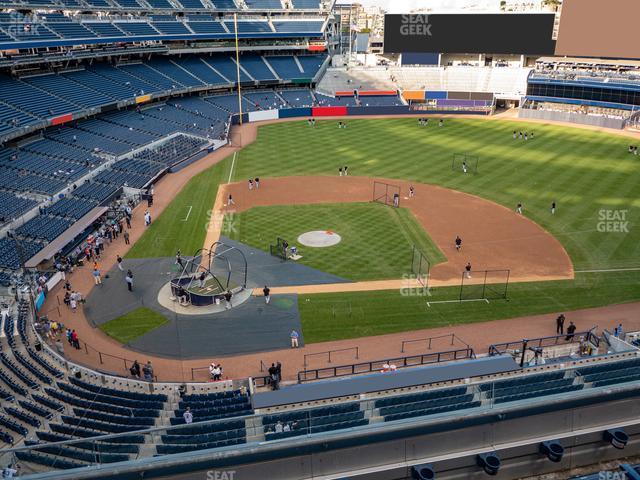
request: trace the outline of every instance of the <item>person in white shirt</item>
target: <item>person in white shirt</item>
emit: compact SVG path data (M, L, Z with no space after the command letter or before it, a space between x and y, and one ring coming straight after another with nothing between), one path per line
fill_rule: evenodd
M279 421L278 421L275 426L275 433L282 433L283 431L283 424Z
M190 407L187 407L185 413L184 411L183 417L185 421L186 424L191 424L193 421L193 415L190 410Z
M16 464L15 466L10 464L6 468L2 470L2 477L3 479L7 479L14 478L15 476L18 472L19 466Z

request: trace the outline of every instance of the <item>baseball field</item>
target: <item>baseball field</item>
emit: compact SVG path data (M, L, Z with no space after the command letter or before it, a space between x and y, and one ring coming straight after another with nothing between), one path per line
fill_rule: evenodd
M261 126L257 141L191 180L130 251L128 257L172 257L178 249L189 255L203 245L219 185L231 182L246 182L248 178L260 177L263 183L274 177L336 175L340 166L348 166L350 175L365 177L381 177L444 187L481 197L513 210L519 202L524 206L523 215L537 223L559 241L571 259L575 275L573 280L509 284L509 301L428 306L424 297L399 294L398 290L301 295L299 302L306 343L372 335L633 301L640 299L640 234L637 225L639 210L640 158L627 152L629 142L625 137L575 128L494 120L446 119L442 128L432 121L427 127L418 127L416 119L377 119L373 120L349 120L347 129L337 129L335 121L319 121L314 128L301 121ZM307 255L308 265L353 280L388 279L406 271L408 245L418 244L432 255L435 263L442 260L428 233L418 228L410 213L379 206L355 203L346 205L256 207L235 215L232 237L264 250L275 235L295 235L318 228L342 230L347 236L345 244ZM478 175L465 174L450 167L455 153L478 157ZM456 297L456 287L443 287L430 290L431 301ZM534 138L527 140L513 138L513 130L535 132ZM551 202L557 202L555 215L550 213ZM428 215L439 216L435 209Z

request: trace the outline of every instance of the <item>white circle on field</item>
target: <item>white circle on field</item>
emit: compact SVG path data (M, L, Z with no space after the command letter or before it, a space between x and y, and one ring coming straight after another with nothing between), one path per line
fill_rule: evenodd
M341 235L331 231L311 231L302 234L297 238L298 243L308 247L320 248L333 246L341 242Z

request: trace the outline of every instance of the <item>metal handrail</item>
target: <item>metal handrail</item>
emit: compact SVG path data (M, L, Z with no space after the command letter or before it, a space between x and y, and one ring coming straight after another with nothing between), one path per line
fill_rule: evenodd
M394 365L398 368L403 368L463 359L471 359L475 358L475 353L472 348L461 349L415 355L360 363L308 370L298 371L298 383L310 381L369 373L383 370L385 365Z

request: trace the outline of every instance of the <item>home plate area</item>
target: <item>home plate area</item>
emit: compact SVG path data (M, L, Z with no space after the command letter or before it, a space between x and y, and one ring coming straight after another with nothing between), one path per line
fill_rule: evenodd
M298 243L308 247L320 248L329 247L336 245L341 242L341 236L334 232L328 230L326 231L312 231L301 234L298 238Z

